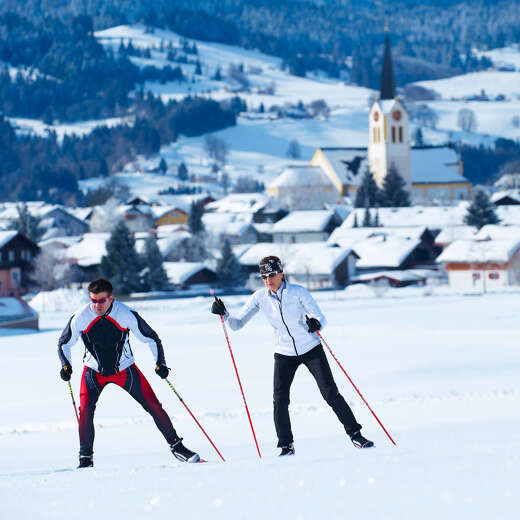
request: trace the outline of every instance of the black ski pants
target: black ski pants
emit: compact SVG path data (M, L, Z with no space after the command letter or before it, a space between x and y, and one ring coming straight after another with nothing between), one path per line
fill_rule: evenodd
M293 442L293 438L289 414L290 390L296 371L300 365L304 364L315 379L322 396L333 410L349 435L360 430L361 426L356 420L351 409L339 392L332 375L323 347L319 344L307 353L299 356L287 356L276 353L274 355L274 418L275 426L278 438L278 447L286 446Z

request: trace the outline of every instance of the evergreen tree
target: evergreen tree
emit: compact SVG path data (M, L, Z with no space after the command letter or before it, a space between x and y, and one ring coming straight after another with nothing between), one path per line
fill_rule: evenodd
M476 188L473 193L472 201L464 218L464 222L469 225L475 226L479 229L488 224L498 224L500 221L495 211L495 207L486 193L483 189Z
M106 244L106 248L107 254L101 258L100 271L101 276L110 280L114 287L115 292L121 294L128 294L132 292L138 291L142 289L140 274L142 267L142 262L135 248L135 241L128 228L123 221L120 221L113 230L109 239Z
M194 235L201 234L204 230L204 225L202 221L202 217L204 212L204 208L200 203L192 202L187 222L190 232Z
M354 209L354 218L353 227L355 228L359 227L357 216L357 211L356 213Z
M373 174L367 169L364 174L360 185L357 191L354 205L358 208L364 207L367 205L371 207L375 206L377 202L380 197L380 190L375 182Z
M406 183L398 172L396 167L392 164L390 167L388 172L383 181L383 187L381 195L381 205L384 207L406 207L410 206L410 197L406 187Z
M372 222L368 205L365 208L365 210L362 225L364 227L372 227Z
M24 203L17 206L18 217L11 223L11 228L23 234L32 240L37 242L44 232L39 226L40 224L40 219L30 214L27 204Z
M178 167L177 175L178 175L179 180L184 181L188 180L188 170L184 162L182 162Z
M243 284L245 276L237 259L233 253L229 239L225 239L221 251L221 258L217 261L216 273L221 285L229 287L235 287Z
M161 158L159 165L159 169L163 175L166 174L167 170L168 169L167 164L164 158Z
M376 227L380 227L379 213L379 209L376 205L376 212L374 221L373 226Z
M150 236L145 242L145 247L143 255L144 272L143 273L142 280L143 290L156 291L167 290L169 286L168 278L163 266L163 259L160 251L154 238Z

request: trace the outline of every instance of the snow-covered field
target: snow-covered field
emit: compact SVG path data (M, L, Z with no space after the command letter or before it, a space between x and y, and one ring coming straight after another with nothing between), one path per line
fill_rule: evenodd
M133 351L188 447L199 451L211 463L186 466L174 460L149 416L115 385L106 389L98 403L94 470L75 471L78 446L75 419L66 384L59 379L56 341L70 311L41 313L41 333L0 330L0 361L3 397L0 403L0 498L2 518L147 518L263 518L450 519L516 519L520 503L516 492L520 459L518 294L474 296L451 295L423 297L404 293L402 298L357 298L340 291L315 294L330 323L323 332L335 353L398 444L394 448L335 364L330 360L338 384L364 428L365 435L376 442L375 450L360 451L351 445L304 368L298 372L293 386L291 408L297 455L292 459L278 460L272 416L272 334L261 315L230 337L263 456L258 459L219 320L209 313L209 298L137 302L133 306L153 325L162 337L173 383L228 461L223 464L166 384L153 373L153 359L145 346L133 341ZM74 350L73 385L77 400L82 350L79 344ZM247 297L225 297L228 308L235 311Z

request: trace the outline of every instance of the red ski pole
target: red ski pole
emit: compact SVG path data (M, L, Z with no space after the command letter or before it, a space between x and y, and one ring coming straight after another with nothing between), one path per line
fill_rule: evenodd
M166 381L172 390L186 409L191 416L202 431L212 446L218 454L223 461L226 461L222 455L204 429L188 407L181 396L176 390L170 381L166 377Z
M78 424L79 424L79 417L76 404L74 397L73 390L70 381L68 381L68 385L74 409Z
M332 351L328 344L320 333L321 332L317 331L318 336L326 347L345 375L361 398L370 411L377 421L392 443L396 446L396 444L390 435L374 412L370 406L356 386L343 367Z
M230 343L227 331L224 320L224 318L221 314L220 317L223 329L227 342L229 350L238 382L243 399L245 407L254 439L259 457L261 458L261 455L251 418L244 393L239 375Z

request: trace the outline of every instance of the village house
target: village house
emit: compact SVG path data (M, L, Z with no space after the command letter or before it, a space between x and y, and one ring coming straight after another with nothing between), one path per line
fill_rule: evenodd
M448 276L450 286L462 290L476 289L484 292L501 287L520 284L520 237L504 239L484 239L458 240L454 242L439 256L438 261L443 264Z
M342 223L335 212L328 210L311 210L309 211L294 211L290 213L285 217L274 224L272 231L273 235L273 242L291 243L325 241L334 229Z
M175 289L185 290L192 289L209 289L217 280L215 272L203 263L189 262L164 262L163 265L169 281Z
M36 243L21 233L14 231L0 231L0 296L18 296L27 291L30 280L30 273L32 269L33 261L40 249Z

